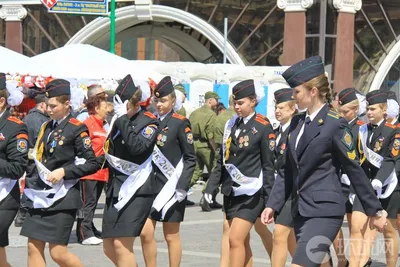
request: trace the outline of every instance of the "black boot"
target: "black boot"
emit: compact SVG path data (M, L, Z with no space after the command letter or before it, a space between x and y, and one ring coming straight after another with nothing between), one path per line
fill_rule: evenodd
M222 207L222 205L221 204L217 202L216 197L216 195L219 193L217 192L213 194L213 198L212 199L213 201L214 202L209 205L211 209L221 209Z
M193 206L196 204L194 202L189 200L188 198L186 201L186 206Z
M15 219L14 223L15 227L22 227L23 224L26 216L27 210L23 208L20 208Z
M203 211L207 212L211 212L212 210L209 203L205 200L204 195L204 193L200 201L200 206L202 210Z

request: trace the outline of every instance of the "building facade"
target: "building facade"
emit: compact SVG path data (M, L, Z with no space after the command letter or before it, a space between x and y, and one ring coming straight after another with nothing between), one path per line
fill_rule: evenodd
M334 88L337 92L351 85L364 92L381 88L399 93L400 65L400 0L173 0L142 0L136 5L130 1L117 1L117 21L116 50L118 54L129 59L175 61L179 60L209 63L223 61L223 40L224 18L228 18L228 61L238 64L276 66L289 65L310 55L319 55L323 58ZM105 49L109 49L109 19L105 17L68 15L51 13L37 0L2 0L0 12L0 44L26 55L31 56L57 48L69 43L89 43Z

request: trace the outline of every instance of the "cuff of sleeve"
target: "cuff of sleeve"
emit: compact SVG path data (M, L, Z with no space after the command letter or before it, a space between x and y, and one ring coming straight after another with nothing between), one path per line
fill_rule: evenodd
M63 167L64 169L65 175L63 179L66 180L76 178L71 176L74 176L72 175L71 168L75 167L73 166L67 166Z

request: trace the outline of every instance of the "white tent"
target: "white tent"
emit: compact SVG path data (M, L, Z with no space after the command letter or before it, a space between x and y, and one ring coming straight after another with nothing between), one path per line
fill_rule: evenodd
M30 64L30 58L24 55L11 50L4 47L0 46L0 55L1 59L0 64L0 72L8 73L15 74L13 73L27 74L32 71L33 71L32 64Z

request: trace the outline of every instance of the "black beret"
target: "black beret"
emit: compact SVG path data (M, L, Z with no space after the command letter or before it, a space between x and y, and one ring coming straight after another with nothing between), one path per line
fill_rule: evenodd
M367 93L366 98L367 104L370 105L378 104L383 103L387 103L387 93L384 91L379 90L375 90Z
M398 102L396 94L394 91L388 91L386 92L387 94L387 99L391 99L396 101L397 102Z
M158 83L154 91L154 95L158 98L161 98L170 94L174 91L174 88L170 76L166 76Z
M6 77L5 73L0 73L0 90L6 90Z
M283 77L289 85L289 86L293 88L305 83L306 82L325 73L324 65L320 56L315 56L308 58L297 63L288 68L282 75Z
M343 89L338 95L338 102L340 105L344 105L350 102L358 99L356 95L356 90L353 88L345 88L347 89Z
M70 84L67 80L61 79L54 79L46 85L46 92L45 94L47 98L52 98L57 96L66 95L70 95Z
M276 104L278 104L289 101L293 101L294 99L292 98L293 94L293 89L289 88L283 88L285 89L280 89L274 92L274 95Z
M127 100L129 101L133 95L137 90L137 87L136 87L130 74L129 74L123 78L120 82L116 90L115 89L115 94L120 96L119 97L121 98L122 102L124 102Z
M247 80L240 82L234 86L232 90L233 97L236 101L237 100L256 94L255 91L254 81L250 79L251 80Z

